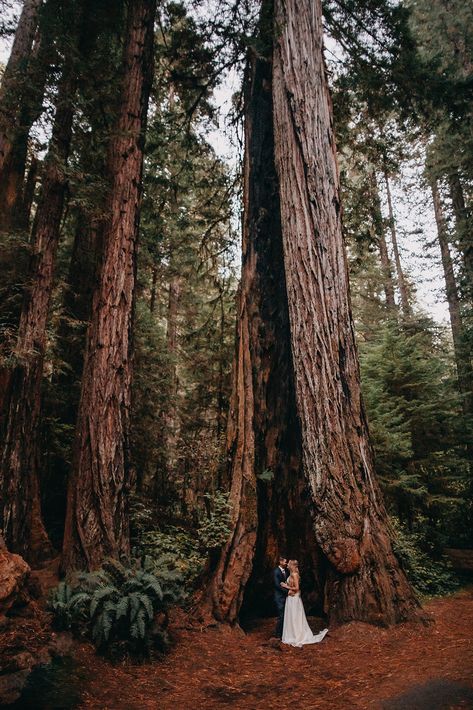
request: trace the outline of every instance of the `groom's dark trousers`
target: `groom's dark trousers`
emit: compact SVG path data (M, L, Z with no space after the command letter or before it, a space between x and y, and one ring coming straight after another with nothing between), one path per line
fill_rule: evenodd
M273 572L274 590L274 598L278 616L275 631L275 635L278 639L282 637L285 605L288 591L280 586L281 582L285 582L287 578L286 573L282 571L278 566Z

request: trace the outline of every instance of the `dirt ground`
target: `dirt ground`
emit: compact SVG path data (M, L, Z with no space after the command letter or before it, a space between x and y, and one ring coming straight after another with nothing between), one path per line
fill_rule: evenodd
M113 666L94 655L93 650L85 644L78 649L76 659L84 674L81 708L100 708L104 710L180 710L226 708L253 710L294 706L299 710L346 710L368 708L384 710L453 710L473 707L473 588L449 597L431 601L425 607L435 622L430 625L405 624L391 629L380 629L356 622L331 631L321 644L297 649L290 647L274 647L268 643L273 626L273 620L262 620L246 633L223 628L179 630L177 644L164 661L142 666L124 665ZM310 619L314 632L320 628L320 622Z

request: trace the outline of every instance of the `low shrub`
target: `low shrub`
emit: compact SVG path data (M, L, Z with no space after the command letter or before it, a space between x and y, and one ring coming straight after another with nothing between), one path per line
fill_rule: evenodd
M394 533L393 542L393 548L405 571L409 580L417 593L421 596L435 596L449 593L458 588L459 582L453 571L446 561L433 559L423 548L423 541L421 533L407 531L397 518L392 518L391 522Z
M91 638L98 650L113 655L131 654L137 656L148 656L152 647L165 650L169 641L165 631L167 624L167 611L170 605L179 601L179 574L167 568L160 578L155 574L156 562L146 559L128 567L114 560L107 561L98 572L79 574L73 583L62 582L51 595L49 606L55 617L57 626Z
M180 584L179 594L181 599L188 593L192 592L197 581L205 568L209 554L215 553L226 541L230 534L231 513L227 494L221 491L212 494L206 494L205 498L208 512L200 517L197 529L189 530L183 527L168 525L163 529L157 529L151 524L152 516L148 515L147 524L143 524L145 518L141 508L137 506L139 512L138 519L133 525L135 532L133 553L137 556L150 558L154 573L168 585L173 583L167 578L169 574L179 576Z

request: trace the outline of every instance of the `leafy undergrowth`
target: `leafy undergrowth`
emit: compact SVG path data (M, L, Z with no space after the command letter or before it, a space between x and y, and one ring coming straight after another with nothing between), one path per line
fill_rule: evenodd
M75 636L91 638L97 650L116 660L129 655L143 659L148 658L153 650L165 651L170 643L166 632L168 608L180 600L179 588L182 582L179 572L161 564L159 571L152 559L146 558L125 565L115 560L107 560L99 571L88 573L79 573L71 583L61 582L50 597L48 607L53 612L56 628L74 631Z

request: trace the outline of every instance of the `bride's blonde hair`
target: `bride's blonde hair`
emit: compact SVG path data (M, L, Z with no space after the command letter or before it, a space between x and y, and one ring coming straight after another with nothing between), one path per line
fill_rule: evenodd
M289 569L298 573L299 573L299 565L297 560L289 560L288 565Z

